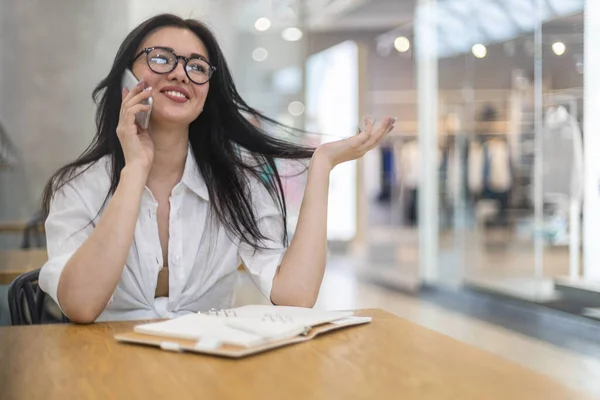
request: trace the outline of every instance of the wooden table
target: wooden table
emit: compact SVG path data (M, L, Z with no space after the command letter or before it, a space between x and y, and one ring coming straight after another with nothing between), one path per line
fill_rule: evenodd
M373 316L373 323L332 333L311 341L240 360L223 359L193 354L174 353L148 347L117 343L112 335L131 329L133 322L99 323L87 326L57 325L0 328L0 396L4 399L289 399L512 399L585 399L582 394L574 392L549 378L511 362L379 310L362 310L359 314Z
M42 267L47 259L47 253L46 249L31 249L27 250L10 250L0 251L0 285L8 285L18 276L23 273L31 271Z

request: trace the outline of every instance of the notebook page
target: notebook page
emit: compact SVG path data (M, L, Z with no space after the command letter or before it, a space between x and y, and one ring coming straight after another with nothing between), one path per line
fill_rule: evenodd
M305 326L314 326L344 318L354 315L354 311L326 311L299 307L279 306L257 305L249 305L227 310L227 315L248 318L252 318L268 320L277 320L286 321Z
M135 326L134 331L139 333L172 338L195 340L210 339L216 339L221 342L234 345L247 346L253 346L263 343L266 339L262 336L228 326L224 323L224 319L198 314L191 314L161 322L152 323Z
M251 305L231 309L191 314L166 321L139 325L134 328L135 332L158 336L194 340L210 339L229 344L244 346L254 346L268 341L292 337L304 333L312 327L326 323L350 317L355 313L351 311L326 311L296 307Z
M308 327L300 323L294 323L278 319L264 319L253 317L239 317L231 318L205 315L201 314L192 314L161 322L139 325L134 328L135 332L165 337L195 340L203 340L207 339L216 340L222 343L244 346L253 346L272 340L282 339L296 336L307 331Z

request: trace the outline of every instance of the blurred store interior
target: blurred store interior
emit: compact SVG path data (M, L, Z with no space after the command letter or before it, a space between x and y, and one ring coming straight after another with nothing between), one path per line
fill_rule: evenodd
M137 24L156 13L169 12L201 19L215 30L243 98L254 107L284 124L314 133L297 135L275 130L273 135L312 145L356 134L366 115L398 117L396 127L383 144L361 160L336 167L331 176L328 222L330 263L317 308L383 308L433 329L499 354L506 348L519 349L507 357L600 396L600 335L594 334L600 327L600 225L600 138L600 46L600 4L595 0L193 0L20 1L0 0L0 263L44 263L43 223L38 216L40 193L52 171L80 154L94 135L94 106L90 93L107 72L120 41ZM281 162L289 211L288 229L292 236L303 192L302 165ZM241 271L238 304L263 301ZM571 367L558 372L559 358ZM7 323L6 309L0 309L0 321Z

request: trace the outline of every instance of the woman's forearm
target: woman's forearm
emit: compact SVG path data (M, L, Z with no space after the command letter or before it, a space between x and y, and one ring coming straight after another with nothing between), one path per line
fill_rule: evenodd
M294 236L283 258L279 269L274 279L271 294L271 300L273 304L312 307L316 302L325 270L327 251L327 216L329 181L331 166L326 159L321 157L317 149L310 163L309 167L306 187Z
M61 307L69 318L75 322L84 323L93 322L102 312L106 306L119 281L133 240L135 228L137 222L142 194L145 187L146 175L143 171L125 167L121 173L121 179L119 184L92 233L66 264L59 281L58 290L58 297Z

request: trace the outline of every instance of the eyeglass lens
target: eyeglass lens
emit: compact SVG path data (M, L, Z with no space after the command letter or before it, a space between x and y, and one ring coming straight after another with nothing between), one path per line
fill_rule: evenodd
M170 72L175 68L177 61L175 54L168 50L164 49L154 49L147 53L147 61L149 66L154 72L162 74ZM208 81L212 72L209 63L201 59L190 59L185 67L188 78L199 85Z

